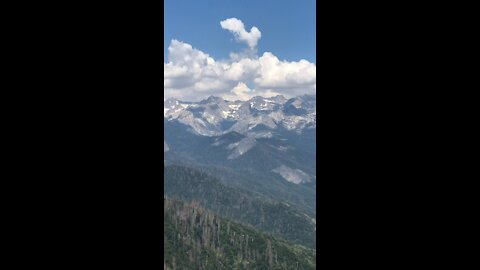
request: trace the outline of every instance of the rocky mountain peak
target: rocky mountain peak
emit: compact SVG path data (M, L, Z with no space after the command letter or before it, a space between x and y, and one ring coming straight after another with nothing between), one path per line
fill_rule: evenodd
M316 103L315 96L304 96L287 99L282 96L277 96L269 98L258 96L246 101L228 101L219 97L211 96L206 99L199 102L186 102L173 99L169 99L164 102L164 118L168 121L177 121L185 125L189 126L194 133L205 136L216 136L228 133L233 131L256 138L267 136L271 136L271 132L276 130L282 128L300 133L306 128L316 128ZM266 129L259 132L258 127L263 127L260 129Z

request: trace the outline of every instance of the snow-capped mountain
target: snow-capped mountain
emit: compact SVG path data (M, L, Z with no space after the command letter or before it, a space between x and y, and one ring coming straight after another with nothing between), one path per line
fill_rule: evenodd
M217 97L211 97L199 102L185 102L173 99L165 100L164 105L164 154L165 160L173 159L190 161L191 163L212 166L230 167L235 170L245 170L298 185L306 185L315 186L316 180L315 156L316 146L316 103L315 96L302 96L286 100L282 95L270 98L255 97L247 101L227 101Z
M255 138L265 138L272 137L275 130L284 129L301 134L304 129L316 129L316 100L315 96L304 96L293 98L288 100L282 96L278 96L270 98L259 97L255 97L247 101L227 101L220 98L211 96L207 99L199 102L185 102L174 99L169 99L164 102L164 118L168 121L177 121L185 125L190 127L193 133L204 136L218 136L231 132L235 132Z

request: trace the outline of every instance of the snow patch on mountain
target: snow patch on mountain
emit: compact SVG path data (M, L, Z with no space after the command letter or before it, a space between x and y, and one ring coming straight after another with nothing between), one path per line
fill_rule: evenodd
M235 159L246 153L256 145L256 140L253 138L248 137L244 138L238 142L227 145L227 149L232 150L231 154L229 155L227 159L232 160L230 159Z
M311 182L311 180L310 176L301 170L297 169L293 169L287 166L283 165L280 166L272 170L274 172L280 175L287 181L296 184L301 184Z
M169 151L169 147L167 143L164 141L164 153Z

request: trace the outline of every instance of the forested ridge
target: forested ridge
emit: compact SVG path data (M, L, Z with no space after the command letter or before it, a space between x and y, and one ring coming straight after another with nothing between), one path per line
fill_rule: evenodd
M286 203L273 200L265 196L261 196L257 194L236 188L228 187L224 185L217 179L200 171L182 166L170 165L164 167L164 186L165 194L170 197L180 198L185 201L197 201L204 207L212 211L221 217L238 222L250 225L256 229L269 233L294 243L301 244L310 248L315 248L316 244L316 225L305 213Z
M316 261L316 251L311 249L282 240L235 222L219 217L212 212L203 208L196 202L187 203L177 199L164 198L164 269L182 270L201 269L209 270L224 269L315 269Z

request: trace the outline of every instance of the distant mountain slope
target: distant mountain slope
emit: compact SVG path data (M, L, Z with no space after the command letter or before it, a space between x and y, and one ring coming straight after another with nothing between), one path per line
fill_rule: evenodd
M172 99L164 101L164 147L165 159L177 158L209 166L228 166L236 170L247 169L262 174L274 174L276 178L287 182L315 187L316 183L316 100L315 96L302 96L287 100L281 96L271 98L255 97L248 101L227 101L217 97L211 97L200 102L184 102Z
M314 184L316 175L315 160L315 152L316 148L314 144L309 146L300 144L310 141L314 141L316 133L313 131L307 132L303 135L292 135L288 137L280 134L272 138L253 138L234 132L229 133L219 136L215 136L209 137L196 135L188 131L185 127L178 123L166 122L164 125L165 132L164 139L169 151L165 151L167 160L169 154L174 154L180 157L208 165L220 165L227 166L238 169L246 168L263 173L268 173L273 172L277 168L283 166L302 171L306 176L302 184ZM283 181L291 181L288 178Z
M189 201L198 201L205 207L224 217L251 225L257 229L271 233L277 236L295 243L301 244L315 249L316 241L316 226L313 218L308 216L305 212L284 202L273 200L265 196L261 196L243 189L228 187L224 185L217 179L207 174L191 168L170 165L164 168L164 191L167 196L180 198Z
M222 181L225 185L242 189L247 189L252 192L262 194L280 201L284 201L301 209L306 212L309 216L316 217L316 190L304 185L298 185L290 183L286 181L280 181L275 173L261 174L247 170L249 169L236 170L233 168L210 166L198 167L203 171L207 172Z
M247 188L251 191L267 195L288 202L304 209L311 216L315 217L316 213L315 194L316 181L315 154L315 145L306 145L310 141L315 141L315 130L308 130L300 135L296 134L282 135L280 130L278 137L253 139L239 133L233 132L219 136L201 136L189 131L186 126L178 122L164 120L165 133L164 138L169 150L164 152L164 163L184 164L208 170L227 186ZM253 141L254 145L249 148L249 143Z
M239 224L220 218L196 204L187 204L181 201L166 198L164 202L164 269L203 269L207 270L226 269L316 269L316 255L315 251L280 240Z

